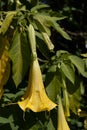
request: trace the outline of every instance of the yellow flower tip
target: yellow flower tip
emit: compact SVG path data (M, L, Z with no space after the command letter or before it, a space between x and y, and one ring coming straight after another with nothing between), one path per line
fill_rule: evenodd
M63 108L61 98L59 98L58 112L58 125L57 130L70 130L70 129L67 122L65 117Z
M57 105L48 98L45 91L42 79L42 76L39 64L37 58L33 61L33 62L30 69L29 81L28 88L23 98L22 98L23 100L19 102L18 103L19 107L24 111L26 111L26 109L30 109L34 112L36 112L47 111L45 110L49 111L56 107Z

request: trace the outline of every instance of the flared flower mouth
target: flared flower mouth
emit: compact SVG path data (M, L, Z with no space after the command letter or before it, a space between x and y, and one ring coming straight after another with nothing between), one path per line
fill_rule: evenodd
M23 100L18 102L19 107L24 111L27 109L30 109L35 112L47 111L45 110L49 111L57 106L56 104L49 99L46 93L43 82L42 77L42 76L39 64L37 58L32 62L30 69L29 78L29 80L28 87L26 92L23 98Z

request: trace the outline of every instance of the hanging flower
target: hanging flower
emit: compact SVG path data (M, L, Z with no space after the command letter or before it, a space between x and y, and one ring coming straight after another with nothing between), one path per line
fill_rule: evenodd
M23 111L27 110L25 109L30 109L35 112L39 112L48 110L49 111L55 107L58 106L50 100L47 96L45 91L44 86L42 79L42 76L39 64L37 58L32 62L30 69L30 73L29 78L28 88L23 98L23 100L18 102L18 104Z
M66 120L64 113L62 104L61 99L59 96L59 101L58 105L59 103L58 108L58 125L57 130L70 130L70 129Z

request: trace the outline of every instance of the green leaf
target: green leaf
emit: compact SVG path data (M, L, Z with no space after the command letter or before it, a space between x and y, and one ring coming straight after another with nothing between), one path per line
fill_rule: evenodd
M39 4L37 5L32 8L31 7L31 12L33 12L37 10L43 9L44 8L48 8L50 6L46 4Z
M28 68L30 60L30 53L28 44L26 34L18 32L18 30L16 30L14 36L12 45L9 51L9 54L12 60L12 73L14 74L12 74L14 82L15 82L16 88L22 80Z
M35 23L37 27L40 32L44 32L47 33L48 36L51 36L51 30L50 29L46 24L45 18L44 20L40 15L36 15L34 16L35 22Z
M49 50L52 50L54 47L53 43L52 43L48 33L48 31L42 20L37 16L35 18L35 22L38 29L42 35L43 39L47 46Z
M87 78L87 71L85 71L85 65L84 60L74 55L70 55L72 56L69 56L69 58L74 65L75 65L78 70L82 75L83 76Z
M4 35L8 29L11 23L14 16L17 12L15 11L9 11L9 13L8 11L4 21L3 22L1 27L0 32L1 33Z
M61 28L59 24L52 20L48 23L54 28L54 29L62 35L65 39L70 40L71 40L70 36Z
M9 52L11 58L13 63L12 69L13 75L13 79L17 87L19 84L22 80L23 65L23 62L21 48L21 43L20 34L17 29L14 35L12 46Z
M0 123L4 124L9 123L9 122L8 118L2 117L0 117Z
M58 80L58 76L55 75L52 80L48 85L46 88L47 93L50 99L55 102L57 97L57 95L60 91L61 84L59 78Z
M50 24L53 20L55 22L63 19L67 17L53 17L48 14L40 13L38 13L38 14L34 16L34 18L39 20L39 21L43 26L43 27L49 36L51 36L51 32L50 28L52 24ZM41 28L42 28L42 27L41 26Z
M12 115L11 114L8 118L9 122L10 123L14 121L14 120Z
M54 128L53 123L51 119L50 119L48 124L47 125L47 130L55 130L55 126Z
M78 109L80 108L81 94L81 87L78 87L80 88L76 90L78 91L74 91L76 92L71 95L69 93L69 101L70 105L69 105L71 110L76 114L78 114Z
M0 117L0 123L4 124L8 123L13 122L13 118L11 114L8 118L2 117Z
M37 43L37 47L43 56L47 59L51 58L50 57L50 53L46 45L46 43L45 45L43 39L41 39L38 35L36 38Z
M48 33L48 31L45 25L44 24L43 18L42 20L40 16L39 18L39 15L35 15L34 18L35 22L37 27L40 32L44 32Z
M66 64L62 62L61 65L61 69L66 77L74 84L75 78L75 73L73 69L70 65L71 64Z
M82 80L80 76L76 74L75 75L75 80L74 85L70 80L66 79L67 89L68 93L73 94L76 90L77 92L77 90L80 86L80 82L82 82Z
M38 14L34 16L35 21L36 25L40 32L45 32L49 35L47 36L51 36L51 31L47 23L46 24L46 20L45 17L47 16L40 14L42 15Z
M59 50L56 52L56 56L59 58L63 56L64 55L63 59L68 58L66 56L70 55L69 54L69 52L65 50Z
M37 15L40 19L44 21L44 23L48 25L49 26L50 26L49 22L53 21L57 22L56 21L62 20L66 18L65 16L61 17L57 17L53 16L55 17L48 15L50 14L38 13Z
M19 128L19 126L14 124L15 123L10 123L10 126L12 130L18 130Z
M85 69L87 72L87 58L84 59L85 65Z
M41 122L37 122L36 124L32 126L29 130L37 130L41 128L42 126L43 125L39 123Z

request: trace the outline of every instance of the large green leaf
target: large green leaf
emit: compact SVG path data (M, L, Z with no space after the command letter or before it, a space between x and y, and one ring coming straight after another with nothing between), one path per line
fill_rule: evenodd
M50 33L51 33L49 29L49 28L46 27L44 19L41 19L40 15L36 15L34 16L35 22L37 27L40 32L46 32L50 37Z
M44 23L50 27L51 25L50 26L49 22L53 21L57 22L55 21L59 21L62 20L66 18L65 16L61 17L50 16L49 14L43 13L38 13L37 15L43 22L44 20Z
M29 52L29 48L26 35L23 33L18 32L18 30L16 30L14 36L12 45L9 51L9 54L12 60L12 64L13 62L12 67L13 79L17 87L22 80L25 74L27 69L28 69L28 66L30 61Z
M85 77L87 77L87 71L85 71L85 65L84 60L79 57L75 56L76 55L72 55L70 56L69 57L69 58L71 61L76 67L81 74Z
M61 65L61 69L66 77L74 84L75 78L75 73L73 69L70 65L71 64L66 64L62 62Z
M71 94L73 94L76 90L77 92L77 90L80 86L80 82L82 82L82 80L80 76L76 74L75 75L75 80L74 85L70 80L66 79L67 89L67 91Z
M10 11L8 12L7 13L7 14L4 21L3 21L2 25L0 29L0 33L5 34L9 27L15 14L18 12L14 11Z
M55 75L52 80L48 85L46 88L46 90L48 94L48 95L52 101L53 100L55 103L57 96L57 95L60 91L61 84L58 78L59 77Z
M22 32L21 35L21 50L23 63L23 77L25 75L26 71L27 71L31 61L31 53L29 41L27 40L27 36L26 32Z

